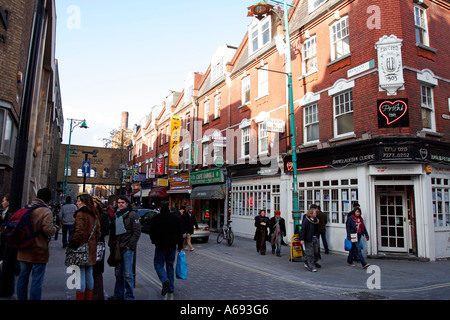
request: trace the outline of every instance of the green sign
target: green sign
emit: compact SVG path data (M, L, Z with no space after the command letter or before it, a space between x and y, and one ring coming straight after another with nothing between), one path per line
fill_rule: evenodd
M214 161L214 164L218 167L222 167L224 164L224 160L222 156L217 156Z
M190 181L190 185L212 184L215 183L223 183L224 181L224 177L222 171L222 169L218 168L219 169L214 169L190 173L189 179Z

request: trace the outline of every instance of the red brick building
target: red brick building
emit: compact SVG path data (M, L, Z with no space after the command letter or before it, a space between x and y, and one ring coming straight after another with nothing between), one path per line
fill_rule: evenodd
M440 33L449 27L449 4L444 1L391 1L337 0L295 1L289 12L289 20L295 127L290 128L285 55L284 31L281 11L276 8L273 14L260 20L253 18L239 47L224 46L218 49L203 77L191 91L184 90L172 110L165 109L172 115L185 116L188 109L193 123L197 120L197 125L189 128L191 140L180 143L185 147L193 141L198 151L197 165L189 167L192 190L189 197L201 218L207 208L211 214L211 228L219 227L226 218L228 209L237 235L253 237L254 230L253 221L260 209L265 209L271 217L275 210L280 210L288 225L288 242L293 232L291 134L295 132L298 174L299 208L304 213L311 204L318 204L328 217L327 236L330 250L342 251L347 214L355 203L360 204L371 237L366 246L367 254L375 255L397 254L432 260L449 256L447 245L450 232L449 194L450 168L449 84L450 76L448 58L450 48ZM154 127L159 136L167 125L163 120ZM185 102L182 96L194 91L191 101Z
M33 97L29 107L30 114L27 149L20 155L25 163L23 189L20 185L21 201L23 206L35 197L37 190L43 187L51 187L56 197L57 175L59 149L62 138L63 121L57 62L55 58L56 15L55 10L55 1L46 1L42 14L43 28L33 39L32 35L36 33L36 25L40 19L33 20L38 10L37 1L16 0L18 1L0 0L0 161L0 197L11 192L11 184L13 172L17 136L20 129L21 115L24 104L28 105L26 97ZM39 46L33 56L31 48L33 44ZM27 86L27 79L36 78L33 84ZM31 71L29 66L36 62L36 69ZM16 195L11 194L12 197L20 198Z

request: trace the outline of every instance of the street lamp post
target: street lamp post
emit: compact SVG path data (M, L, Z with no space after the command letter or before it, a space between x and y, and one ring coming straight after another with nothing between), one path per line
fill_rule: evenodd
M293 167L293 189L292 193L293 197L292 210L292 216L294 220L294 234L298 233L298 227L300 224L301 215L299 209L297 183L297 165L296 142L294 109L293 94L292 73L291 52L288 6L296 7L287 3L287 0L282 1L270 0L273 2L284 5L284 18L285 34L286 48L285 52L286 68L286 73L288 80L288 99L290 124L291 138L291 148ZM264 1L260 1L260 2L248 8L250 11L248 16L255 16L259 19L263 19L263 15L269 14L273 7Z
M68 172L69 168L70 155L71 147L71 139L72 133L76 127L81 127L79 128L87 129L88 127L86 124L86 120L69 119L67 120L70 120L70 127L69 138L68 147L66 152L64 164L63 181L63 190L64 196L67 196Z

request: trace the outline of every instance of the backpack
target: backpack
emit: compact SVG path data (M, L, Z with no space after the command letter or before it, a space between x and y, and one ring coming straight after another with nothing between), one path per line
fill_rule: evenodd
M9 220L1 224L1 231L10 247L20 249L25 248L31 245L35 242L35 238L38 236L39 232L33 232L30 216L30 214L33 210L43 206L30 207L26 206L25 207L17 211L11 216Z

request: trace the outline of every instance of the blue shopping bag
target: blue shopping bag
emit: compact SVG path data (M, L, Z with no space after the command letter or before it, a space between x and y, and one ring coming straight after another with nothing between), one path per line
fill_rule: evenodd
M176 267L176 278L184 280L187 279L187 267L186 256L184 251L182 251L178 253Z
M345 244L344 242L345 251L350 251L352 246L352 245L351 241L347 238L345 238Z
M352 246L352 242L346 238L345 237L345 241L344 245L345 251L350 251ZM363 246L362 237L359 242L361 249L362 251L364 248L364 244Z

